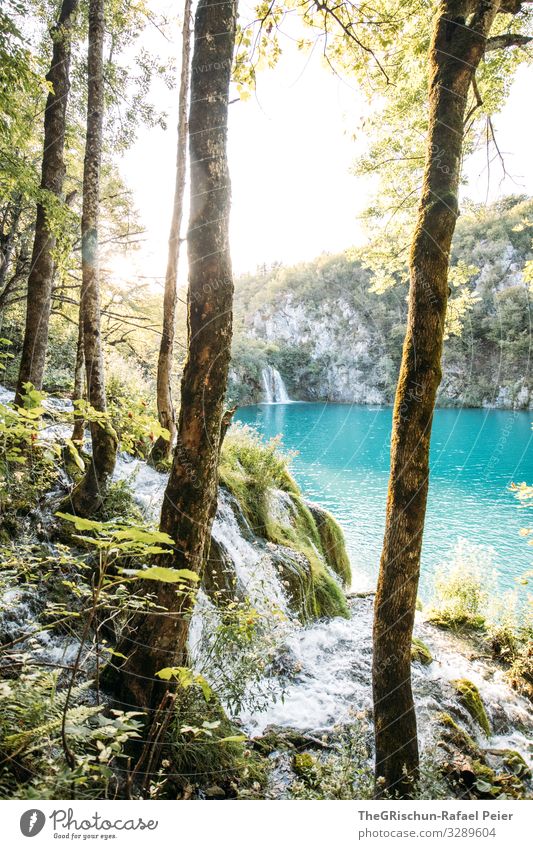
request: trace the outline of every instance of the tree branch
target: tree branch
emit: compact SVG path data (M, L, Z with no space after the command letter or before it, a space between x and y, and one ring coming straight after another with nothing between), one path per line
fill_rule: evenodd
M485 52L488 52L500 49L504 49L510 47L524 47L530 43L533 39L533 37L515 33L507 33L489 38L486 43Z

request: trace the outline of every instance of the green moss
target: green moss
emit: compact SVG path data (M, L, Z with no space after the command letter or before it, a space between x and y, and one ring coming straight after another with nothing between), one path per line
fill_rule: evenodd
M277 545L291 549L305 558L305 562L280 562L283 578L289 585L290 595L303 621L324 617L340 616L348 618L349 614L346 598L334 574L343 573L345 580L349 578L349 563L343 546L342 533L332 518L328 520L326 534L336 541L328 560L323 553L324 547L316 521L300 494L297 486L288 471L286 458L280 455L277 442L263 443L255 432L248 428L240 428L234 433L230 432L224 444L219 471L220 482L235 496L254 533ZM287 498L283 520L276 518L271 494L277 489L285 493Z
M321 549L328 565L341 580L344 587L350 586L352 577L350 561L346 549L344 537L342 530L334 518L329 512L314 504L309 504L308 506L317 528L321 545Z
M426 621L435 626L443 629L463 631L474 630L484 630L486 622L483 616L479 615L456 614L446 610L430 607L427 612L426 617Z
M475 684L466 679L458 679L452 682L459 695L459 701L472 717L479 725L487 736L490 736L490 725L486 711L478 689Z
M430 665L433 661L433 657L429 648L421 639L414 637L412 638L411 655L412 662L419 662L424 665Z
M267 509L264 533L269 541L288 547L304 555L310 566L311 592L313 599L311 618L331 618L337 616L349 618L349 613L345 595L336 579L329 571L322 555L320 538L316 524L310 510L299 495L290 494L290 520L288 524L277 522Z
M443 728L443 737L445 741L449 742L460 751L471 756L477 757L481 754L479 747L466 731L460 727L454 719L447 713L444 712L438 715L438 720Z

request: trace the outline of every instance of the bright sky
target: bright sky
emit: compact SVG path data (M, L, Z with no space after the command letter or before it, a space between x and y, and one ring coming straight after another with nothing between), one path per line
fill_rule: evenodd
M367 108L353 81L336 77L322 62L319 48L311 55L300 53L289 39L284 40L282 58L275 69L259 74L256 97L230 105L229 149L233 199L231 225L233 263L236 273L255 269L258 265L278 260L290 263L313 258L322 252L337 252L354 244L360 244L365 238L357 217L371 199L371 183L350 174L351 165L364 146L363 134L357 131ZM124 158L121 170L132 192L146 230L146 240L135 259L136 273L157 278L164 275L175 172L177 93L168 91L161 83L153 90L159 107L168 112L168 129L141 130L138 140ZM494 121L509 177L502 182L502 169L496 161L491 164L489 200L500 194L524 192L533 194L533 161L530 141L533 135L533 112L527 107L533 82L533 69L520 70L505 109ZM487 172L484 152L468 164L469 187L467 194L478 202L487 200Z

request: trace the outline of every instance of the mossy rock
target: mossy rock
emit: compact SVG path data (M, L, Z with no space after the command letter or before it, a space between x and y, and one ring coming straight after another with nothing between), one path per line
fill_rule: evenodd
M289 601L302 622L339 616L349 618L348 606L340 581L350 581L349 563L340 529L333 518L321 509L323 541L315 519L288 470L284 458L279 456L271 445L261 442L257 436L238 433L225 441L219 471L221 484L234 496L254 534L285 549L279 559L282 578L288 587ZM324 552L324 544L330 550L327 557Z
M486 626L485 619L480 615L455 614L445 609L431 607L426 610L425 620L430 624L441 629L461 632L476 631L483 631Z
M481 697L478 688L472 682L467 679L458 679L451 682L458 694L460 703L468 712L481 728L486 736L490 736L491 730L487 714Z
M350 561L346 549L345 540L342 530L332 515L327 511L317 505L307 502L307 506L315 522L320 540L322 552L328 565L340 579L344 587L350 587L352 577Z
M313 578L309 560L302 554L292 549L280 546L275 550L269 553L276 565L291 608L297 615L299 620L304 624L313 620L317 617L316 600L313 588Z
M433 661L433 657L429 648L422 640L416 637L412 637L411 654L411 658L412 662L418 662L424 665L430 665Z
M450 714L443 712L437 716L439 723L443 727L442 736L444 742L460 752L473 757L480 758L481 754L480 748L467 732L459 726L457 722L452 718Z
M346 597L336 576L330 569L321 549L320 537L316 523L309 508L299 495L286 493L282 496L285 513L283 519L275 515L271 505L265 524L265 536L270 541L299 553L305 557L309 565L311 580L310 592L311 596L311 614L309 619L342 617L349 618L349 612ZM270 495L270 499L278 497L274 491Z

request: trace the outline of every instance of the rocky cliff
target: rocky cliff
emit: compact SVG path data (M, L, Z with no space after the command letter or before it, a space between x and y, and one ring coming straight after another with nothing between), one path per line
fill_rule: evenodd
M237 329L231 378L231 394L242 404L265 400L263 370L270 365L278 369L293 399L367 404L390 404L394 396L406 320L406 284L401 282L382 293L372 291L372 273L364 267L362 256L322 256L315 261L288 268L279 266L239 280L236 291ZM471 211L458 226L451 263L453 271L464 269L461 290L471 303L458 328L453 321L454 300L459 289L451 291L450 330L445 345L439 404L445 406L483 406L524 409L533 407L529 365L530 327L529 289L522 270L531 257L533 229L533 200L509 199L492 208Z

